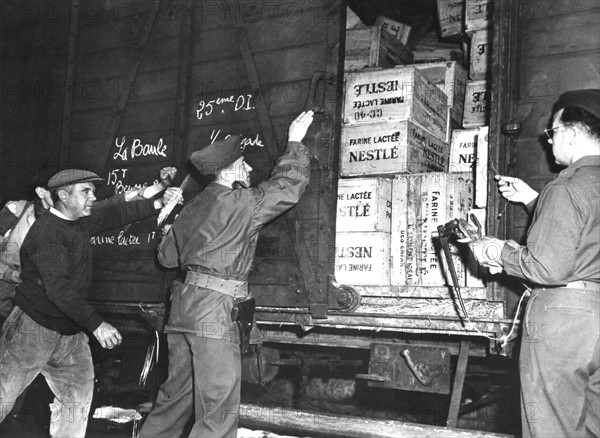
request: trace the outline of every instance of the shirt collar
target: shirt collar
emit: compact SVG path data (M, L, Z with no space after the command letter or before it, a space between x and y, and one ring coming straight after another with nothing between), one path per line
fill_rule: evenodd
M51 207L49 211L53 214L60 218L66 220L71 221L73 220L67 217L61 212L53 207Z

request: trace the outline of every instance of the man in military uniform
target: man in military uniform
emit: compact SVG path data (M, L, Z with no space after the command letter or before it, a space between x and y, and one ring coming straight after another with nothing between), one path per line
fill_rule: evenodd
M289 127L287 148L276 164L269 179L250 189L250 167L241 155L240 138L233 135L191 154L191 161L203 175L214 174L214 181L184 207L158 248L158 259L164 267L181 269L187 274L184 282L174 281L171 292L171 309L166 329L169 352L169 368L167 380L161 387L155 404L140 433L140 437L180 436L189 417L195 414L195 422L190 437L235 437L237 433L241 379L241 359L238 330L230 315L234 303L248 294L247 279L254 256L259 232L264 225L296 204L309 183L310 163L307 147L301 143L313 119L313 111L300 113Z
M600 157L600 90L590 89L572 91L562 94L553 109L552 125L546 132L556 163L566 167L554 180L547 184L539 195L520 179L503 176L497 176L500 193L509 201L521 203L533 214L525 245L486 236L470 244L476 258L485 266L528 281L534 285L526 310L520 357L520 364L523 429L523 437L567 437L600 436Z

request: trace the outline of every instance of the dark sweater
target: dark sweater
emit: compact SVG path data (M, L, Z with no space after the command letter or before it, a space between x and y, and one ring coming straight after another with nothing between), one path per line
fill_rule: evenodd
M91 235L157 214L152 199L111 205L100 209L95 209L92 216L73 221L62 219L50 211L38 218L29 231L21 247L22 282L17 288L15 302L25 313L40 325L64 335L75 334L83 329L93 332L103 321L92 306L88 303L88 294L91 281L92 265Z

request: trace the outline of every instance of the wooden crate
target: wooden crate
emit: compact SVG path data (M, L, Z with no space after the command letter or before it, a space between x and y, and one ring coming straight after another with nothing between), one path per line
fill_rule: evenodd
M443 92L423 76L418 69L413 66L385 69L346 73L343 118L344 125L406 120L413 120L439 138L446 139L447 97Z
M491 85L488 81L482 80L477 81L468 81L466 87L464 113L463 114L463 127L468 129L483 126L488 124L490 112L490 93L489 86Z
M461 129L462 127L463 111L460 112L449 106L448 109L447 118L446 143L450 144L453 131L457 129Z
M451 280L437 238L437 226L442 225L454 218L466 218L473 203L473 183L471 174L430 173L414 175L397 175L392 182L392 221L391 244L391 285L417 285L428 286L451 285ZM453 247L453 259L461 286L466 286L465 269L465 261L458 248Z
M471 80L483 80L487 79L490 72L491 60L491 52L492 48L491 41L491 31L485 29L474 32L471 38L471 44L469 70L469 75Z
M448 168L449 146L447 142L433 135L417 123L411 120L382 123L364 124L343 126L341 136L340 174L344 176L386 175L400 173L446 172Z
M391 232L391 180L382 178L353 178L351 179L339 179L338 185L336 224L336 232Z
M372 26L364 29L363 28L346 30L346 43L344 65L345 71L350 71L359 70L368 67L374 67L391 68L397 65L413 64L413 55L411 50L405 45L399 41L390 34L382 30L381 26Z
M460 63L456 61L443 62L418 64L415 65L427 79L441 89L446 94L448 101L448 106L456 110L457 114L460 114L459 121L462 124L462 115L464 107L464 99L467 81L469 80L468 73L464 66Z
M476 152L477 138L479 130L478 128L473 129L453 130L452 137L450 144L449 172L472 172L474 171Z
M465 0L465 31L471 33L483 29L490 28L492 24L493 6L493 0Z
M373 29L372 27L365 27L367 28L346 29L345 55L344 62L344 69L347 71L362 69L370 66L370 52Z
M383 31L381 27L377 27L379 34L374 34L371 43L371 51L370 55L371 65L386 68L391 68L400 65L405 65L412 64L414 60L413 52L404 44L392 36L390 33Z
M464 5L463 0L437 0L437 6L438 18L440 29L440 33L442 38L458 35L462 33L464 26L464 22L463 18L464 14Z
M351 232L336 232L335 274L336 282L346 285L377 285L384 286L390 284L390 233L376 232L369 233Z
M433 46L419 45L414 48L413 52L414 64L430 63L439 62L457 61L462 63L464 60L464 54L462 48L455 46L457 47L446 48Z
M375 24L376 26L380 26L382 30L388 33L403 44L406 45L409 39L411 30L411 26L391 19L387 17L381 15L377 17Z

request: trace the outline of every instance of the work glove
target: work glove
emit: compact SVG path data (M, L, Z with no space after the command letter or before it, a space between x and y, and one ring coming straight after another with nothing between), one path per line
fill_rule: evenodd
M481 265L488 268L491 274L496 274L502 272L503 266L501 256L503 246L504 247L505 241L495 238L483 235L481 226L475 216L471 216L474 223L470 223L463 219L458 219L458 227L464 237L458 239L457 241L461 243L468 243L469 247L475 258Z

